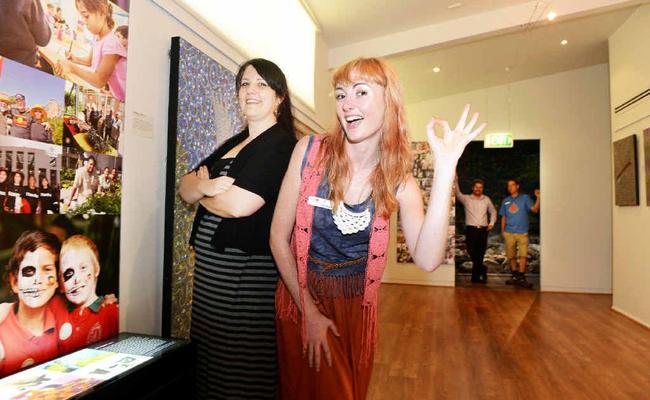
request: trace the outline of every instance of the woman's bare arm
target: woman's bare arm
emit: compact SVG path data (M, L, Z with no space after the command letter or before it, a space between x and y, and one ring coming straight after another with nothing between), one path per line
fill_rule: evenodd
M447 122L433 119L427 127L429 143L435 160L433 180L428 208L425 215L422 209L422 200L420 192L414 178L410 175L398 192L402 225L408 248L416 264L422 269L429 272L433 271L444 262L447 246L448 229L451 201L451 190L454 179L456 165L466 145L484 130L485 124L472 131L479 116L476 112L467 124L465 123L470 109L467 105L455 129L451 130ZM437 137L434 128L435 123L440 124L444 130L443 138Z

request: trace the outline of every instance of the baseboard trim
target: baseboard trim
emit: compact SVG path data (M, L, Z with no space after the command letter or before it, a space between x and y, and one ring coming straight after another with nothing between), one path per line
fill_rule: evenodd
M542 284L540 291L543 292L571 293L596 294L606 294L611 295L612 293L611 289L603 288L590 288L572 287L552 286L544 285Z
M647 323L631 315L626 312L615 306L612 306L611 309L615 312L648 329L650 329L650 324Z

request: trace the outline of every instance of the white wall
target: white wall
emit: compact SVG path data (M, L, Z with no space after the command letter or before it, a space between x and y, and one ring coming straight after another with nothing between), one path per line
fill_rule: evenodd
M212 33L200 26L170 0L140 0L131 2L125 140L120 269L120 331L160 334L162 297L165 181L166 169L167 118L169 81L169 52L172 36L180 36L227 67L236 71L237 66L244 58ZM320 89L315 98L316 110L312 112L303 108L300 112L304 121L316 127L332 115L328 93ZM315 76L317 82L328 81L327 62L327 49L322 39L317 37ZM153 118L153 132L138 130L134 127L133 111Z
M644 169L643 130L650 127L650 97L645 99L617 114L612 113L615 107L650 87L650 47L647 42L650 37L650 5L639 8L609 39L612 123L612 142L636 134L639 166L638 171L640 190L640 207L620 207L613 205L613 308L650 327L650 246L648 245L650 236L650 209L646 203L646 189L645 184L647 177Z
M541 286L544 291L611 293L611 185L608 86L608 65L590 67L518 82L512 84L484 89L407 105L406 110L413 140L426 141L425 126L432 115L455 122L466 103L471 103L489 125L485 133L506 130L512 131L516 139L540 139L541 233ZM432 274L417 271L414 266L401 266L395 263L394 249L385 281L443 285L454 284L454 266L444 266Z

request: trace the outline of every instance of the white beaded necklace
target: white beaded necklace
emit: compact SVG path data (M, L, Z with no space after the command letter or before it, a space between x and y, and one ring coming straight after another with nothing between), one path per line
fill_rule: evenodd
M345 235L353 234L365 230L369 225L371 221L371 216L368 204L362 212L353 212L346 207L343 201L340 201L336 212L332 214L333 220L339 231Z
M368 205L362 212L353 212L348 209L343 202L340 202L335 213L333 213L333 220L339 231L345 235L353 234L365 230L370 223L371 219L370 211Z

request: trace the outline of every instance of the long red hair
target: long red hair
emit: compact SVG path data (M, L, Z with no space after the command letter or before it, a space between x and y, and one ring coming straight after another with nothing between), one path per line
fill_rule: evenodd
M395 73L383 60L375 58L358 58L341 66L334 72L332 80L333 88L342 83L347 84L360 80L377 84L384 88L385 113L381 133L379 162L370 177L375 213L387 219L398 206L396 191L412 170L412 156L402 99L401 87ZM324 164L330 188L330 199L335 207L343 200L350 176L349 160L345 151L346 137L340 121L334 130L323 138L320 155L320 159Z

